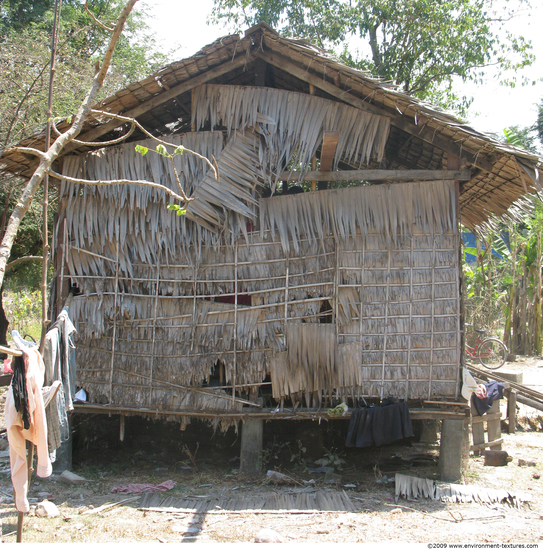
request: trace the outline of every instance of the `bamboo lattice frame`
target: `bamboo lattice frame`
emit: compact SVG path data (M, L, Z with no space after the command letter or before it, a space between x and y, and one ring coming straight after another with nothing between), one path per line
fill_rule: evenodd
M106 231L83 248L74 234L68 252L69 276L84 293L74 299L71 312L78 325L79 385L88 390L93 401L152 410L225 410L243 406L243 400L224 389L200 388L211 376L219 359L224 364L225 384L245 393L271 375L273 398L303 400L311 406L329 403L334 399L357 399L370 396L422 399L458 396L459 348L458 233L454 224L454 184L450 182L411 184L425 192L408 192L408 184L381 186L380 192L409 211L408 217L394 216L373 202L375 186L295 196L299 208L282 209L283 197L261 200L262 223L268 222L273 211L273 230L253 231L235 245L207 246L189 251L180 246L176 261L164 251L155 263L140 263L145 254L128 248L126 239L121 253L113 252ZM320 195L322 206L331 204L330 192L348 199L367 197L374 226L384 222L389 230L361 233L359 223L338 210L323 226L321 216L309 223L304 214ZM423 194L427 203L418 209L419 224L412 224L414 208L405 201L406 196L417 202ZM319 323L323 303L330 303L333 324ZM300 228L335 227L337 231L303 236ZM99 199L88 194L83 209L93 211L88 202ZM240 304L239 296L250 297L251 306ZM87 257L101 262L88 264L77 263ZM347 232L338 229L341 215ZM229 295L231 304L216 301ZM117 227L113 224L110 235L116 236ZM435 215L422 215L429 207ZM288 228L281 216L289 216Z

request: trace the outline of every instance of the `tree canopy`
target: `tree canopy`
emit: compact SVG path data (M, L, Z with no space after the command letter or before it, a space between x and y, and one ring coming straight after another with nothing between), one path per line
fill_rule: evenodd
M0 151L34 132L45 124L45 113L47 102L51 33L55 0L6 0L0 6ZM95 23L85 11L83 0L63 0L59 28L59 41L56 68L53 111L55 116L66 116L74 112L87 92L108 40L108 31ZM141 10L132 13L115 52L110 73L106 85L101 92L101 98L137 80L143 78L166 62L166 56L158 52L146 21L147 14ZM93 14L107 26L115 21L123 5L122 0L96 0L90 3Z
M51 39L55 0L4 0L0 5L0 152L36 132L45 128L48 92ZM96 24L84 9L85 0L63 0L59 24L59 40L55 67L53 115L65 117L75 112L87 94L96 72L96 64L100 62L109 42L110 31ZM134 81L143 78L166 62L166 57L157 51L147 23L147 13L141 8L132 12L115 50L107 80L96 99L105 97ZM37 254L42 244L41 228L43 215L38 192L30 209L31 214L24 218L10 256L11 261L24 256ZM15 207L25 185L21 179L8 177L0 180L0 241L3 237L8 217ZM106 26L113 26L126 1L121 0L92 0L88 8ZM10 272L11 277L26 271L25 280L33 286L39 278L40 265L35 262L31 264L22 264Z
M305 38L324 48L336 49L343 61L399 86L405 92L441 105L461 110L469 105L470 99L458 95L454 88L454 79L477 80L490 65L498 69L503 80L511 83L514 77L504 75L531 64L534 59L530 43L521 36L514 36L506 30L505 24L514 14L514 8L529 7L528 0L519 0L498 6L495 0L346 0L214 0L213 18L214 22L225 21L237 30L264 21L285 36ZM354 38L362 41L363 51L356 51L345 42L354 43Z

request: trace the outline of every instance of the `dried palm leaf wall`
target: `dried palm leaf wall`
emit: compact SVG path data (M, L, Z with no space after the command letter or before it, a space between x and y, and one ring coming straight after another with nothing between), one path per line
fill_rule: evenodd
M288 398L313 405L362 396L390 396L414 399L457 396L459 355L458 237L453 182L433 182L357 187L257 200L262 186L273 182L282 162L300 162L302 170L314 153L321 132L339 127L351 138L338 145L338 156L353 164L380 157L388 131L386 120L327 101L274 90L208 85L195 93L197 124L223 125L223 131L203 131L172 137L170 141L216 159L221 177L217 183L202 160L188 154L174 158L183 188L195 198L182 218L165 208L171 200L159 190L138 186L89 187L63 183L60 209L65 238L61 244L66 266L61 275L77 284L82 293L73 300L72 313L78 328L78 384L88 391L92 401L122 406L134 411L225 410L244 406L243 397L271 376L271 394L278 400ZM150 153L141 157L130 144L64 160L64 174L93 179L146 179L177 189L169 159ZM202 388L220 365L223 370L224 388Z
M204 395L187 390L201 386L211 375L219 359L224 364L226 384L247 393L271 374L273 397L299 399L315 406L332 398L369 396L413 398L455 397L458 376L458 239L450 206L454 187L449 181L357 188L261 200L261 229L233 246L209 244L187 251L181 231L168 248L155 239L152 253L141 251L129 235L117 244L116 224L110 224L107 216L99 217L92 241L86 236L86 226L77 222L75 209L66 210L66 221L71 237L67 245L68 275L83 292L73 300L72 314L78 326L78 384L88 390L92 400L133 408L167 411L240 407L240 402L221 390L206 390ZM389 216L374 196L376 189L405 209ZM83 210L98 212L102 200L97 195L86 194ZM333 324L319 323L324 302L331 305ZM179 223L177 216L163 208L159 224ZM138 216L138 207L129 208L129 200L119 217ZM213 301L228 293L234 303L220 303ZM240 304L239 295L250 296L250 306ZM366 212L349 208L354 203L367 206Z

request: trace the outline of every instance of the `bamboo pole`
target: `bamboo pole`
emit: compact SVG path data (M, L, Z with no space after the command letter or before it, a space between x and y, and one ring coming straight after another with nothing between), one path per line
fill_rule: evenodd
M193 281L193 307L192 318L193 320L191 332L191 342L190 351L192 352L194 348L196 328L197 327L196 320L196 315L197 293L197 268L195 264L194 268Z
M47 328L50 323L47 314L47 283L48 265L50 246L48 240L48 214L49 174L45 173L43 180L43 224L42 233L43 249L42 280L41 284L42 304L42 320L41 335L39 347L40 353L43 353ZM51 144L51 132L53 89L53 84L55 73L55 67L58 37L58 24L60 16L61 4L61 0L57 0L55 6L51 42L50 74L49 79L47 111L46 112L47 121L45 137L44 150L49 151Z
M432 298L431 305L431 314L430 355L429 376L428 399L429 401L432 397L432 392L434 351L433 349L435 330L435 269L431 269L432 276L431 283L431 294ZM434 247L433 256L433 263L435 268L436 259L436 253ZM435 247L435 237L433 241Z
M235 260L234 259L235 266L235 271L234 276L235 280L234 285L234 313L233 342L233 372L232 395L232 401L234 404L235 398L236 385L237 363L237 337L238 305L238 248L237 243L234 250Z
M160 264L158 261L156 268L156 286L155 290L154 311L154 318L152 330L152 340L151 355L150 366L149 389L149 407L151 407L153 387L153 374L155 357L156 337L157 312L158 308L159 287L160 277Z
M23 355L22 351L0 345L0 352L3 353L19 357Z
M115 354L116 336L117 314L118 288L119 260L119 242L117 239L116 248L116 260L115 271L116 275L115 280L115 294L114 301L113 324L112 346L111 351L110 375L109 388L109 402L112 402L113 379L114 363Z
M406 384L405 401L408 401L409 391L410 370L411 364L411 349L413 333L412 335L413 297L413 274L414 252L414 245L415 235L411 234L410 255L410 278L409 283L410 287L409 294L409 320L408 339L407 362Z
M360 317L359 330L360 354L360 367L363 372L364 368L364 352L362 344L362 338L364 333L363 329L364 313L364 301L365 297L364 290L365 273L366 263L365 259L366 245L366 241L364 238L362 241L362 261L360 283L359 293L360 301L360 312L359 319ZM357 403L360 397L360 388L357 392Z
M380 398L383 399L384 395L385 375L387 347L388 325L389 301L390 299L390 271L391 255L391 251L389 248L387 258L387 275L386 280L385 305L385 315L383 329L383 340L382 363L381 386L380 394Z
M60 313L61 309L60 305L62 302L62 293L64 289L65 266L67 259L67 240L66 219L64 215L63 222L63 229L62 233L63 241L61 251L61 259L60 282L59 287L57 290L57 313Z

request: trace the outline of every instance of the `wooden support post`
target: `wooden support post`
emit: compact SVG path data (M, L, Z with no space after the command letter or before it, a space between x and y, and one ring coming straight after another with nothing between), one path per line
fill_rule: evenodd
M242 426L241 450L240 463L240 473L250 476L254 476L261 475L262 471L263 432L264 421L260 419L245 419Z
M464 462L467 457L467 447L465 439L468 433L467 426L467 420L461 419L444 419L442 422L439 463L439 472L441 481L454 482L461 479L463 470Z
M492 418L487 421L487 428L488 440L489 444L493 442L501 441L501 431L500 406L500 401L496 400L492 405L491 409L486 414ZM498 444L490 445L493 450L501 450L501 443Z
M513 389L510 389L509 392L507 404L508 416L508 433L510 434L515 433L516 429L516 411L517 395L517 391Z
M121 414L120 417L120 430L119 434L120 442L124 442L125 436L125 422L126 416Z

